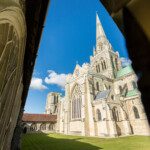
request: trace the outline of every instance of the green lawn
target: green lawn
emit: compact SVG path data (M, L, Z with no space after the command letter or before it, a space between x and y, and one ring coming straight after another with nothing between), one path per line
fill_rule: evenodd
M146 136L134 136L115 138L111 138L107 139L103 138L85 137L77 136L72 136L57 134L53 133L47 134L40 133L42 134L28 134L23 136L22 145L22 150L98 150L102 149L109 150L150 150L150 137Z

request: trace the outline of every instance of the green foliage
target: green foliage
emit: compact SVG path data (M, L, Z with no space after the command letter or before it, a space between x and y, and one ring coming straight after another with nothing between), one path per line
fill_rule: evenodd
M102 149L109 150L150 150L150 137L148 136L133 136L114 138L101 138L91 137L71 136L65 135L52 133L48 134L40 133L42 134L28 134L23 136L22 145L22 150L98 150Z

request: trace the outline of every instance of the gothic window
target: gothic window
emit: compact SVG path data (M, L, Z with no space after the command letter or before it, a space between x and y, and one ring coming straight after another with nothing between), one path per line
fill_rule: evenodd
M122 87L120 85L119 88L120 94L122 91Z
M46 124L41 124L40 129L41 130L46 130Z
M106 71L106 65L105 61L103 62L104 68Z
M113 70L115 67L114 66L113 57L111 55L111 60Z
M111 99L114 100L114 95L111 95Z
M33 123L30 128L31 131L36 131L37 129L37 127L35 123Z
M100 72L100 68L99 64L97 65L96 66L96 72Z
M98 69L100 73L100 67L98 63Z
M58 102L58 95L57 97L57 104Z
M117 122L118 120L119 122L119 113L117 108L115 106L112 110L113 119Z
M101 62L102 70L104 70L103 62Z
M99 109L98 108L96 114L97 112L97 121L101 121L101 113Z
M74 89L72 97L72 119L77 119L81 118L81 106L82 100L81 95L82 97L79 85L76 85L76 87Z
M137 107L134 106L133 108L134 114L136 119L139 119L140 118L139 113Z
M56 104L56 96L54 96L54 104Z
M118 67L117 58L115 58L115 62L117 71L118 71Z
M96 82L96 87L99 92L99 84L100 83Z
M134 89L137 89L137 85L135 81L133 81L132 84Z

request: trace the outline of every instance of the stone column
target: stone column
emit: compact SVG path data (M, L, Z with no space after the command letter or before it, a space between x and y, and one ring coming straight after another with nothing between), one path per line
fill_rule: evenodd
M82 128L82 136L85 136L85 91L86 90L82 89L82 99L81 112ZM83 86L84 88L84 85Z
M126 135L128 135L132 134L131 127L130 126L130 122L127 120L126 115L123 109L120 107L120 110L123 124L124 128L125 133L124 131L125 136Z
M107 115L107 119L109 131L108 135L109 133L109 136L114 137L118 136L116 128L116 124L113 118L112 111L109 105L109 104L106 105Z
M88 136L94 136L95 134L94 123L92 110L91 95L90 87L89 82L87 76L85 76L85 135Z

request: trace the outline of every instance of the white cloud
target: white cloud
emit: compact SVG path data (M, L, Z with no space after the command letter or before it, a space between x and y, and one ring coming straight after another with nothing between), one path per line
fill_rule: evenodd
M120 58L121 60L122 66L125 67L132 64L132 61L128 58L122 57Z
M35 90L40 90L49 89L44 85L43 84L42 82L43 82L41 78L37 78L33 77L31 81L30 88L34 89Z
M50 84L55 84L61 87L62 90L66 89L65 88L65 86L67 74L63 74L62 72L62 74L58 74L54 71L52 70L48 70L49 75L47 75L49 76L45 78L45 83Z

